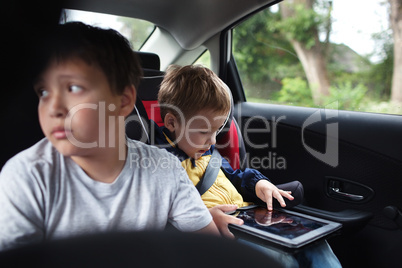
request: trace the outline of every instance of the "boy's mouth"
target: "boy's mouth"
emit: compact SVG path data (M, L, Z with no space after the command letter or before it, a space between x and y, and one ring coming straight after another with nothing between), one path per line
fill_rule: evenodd
M202 155L203 154L207 152L210 148L206 148L208 149L200 150L197 152Z
M57 127L53 128L53 129L51 133L51 135L57 139L66 139L69 134L71 133L71 130L68 130L63 127Z

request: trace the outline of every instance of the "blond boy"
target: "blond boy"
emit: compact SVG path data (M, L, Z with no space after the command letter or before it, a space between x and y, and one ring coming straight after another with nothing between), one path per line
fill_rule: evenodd
M216 142L216 135L223 126L230 111L230 94L227 87L216 74L207 68L197 65L180 67L172 65L167 71L161 86L158 96L164 127L156 129L155 141L159 146L164 148L178 157L193 183L197 185L204 174ZM239 191L246 195L255 197L252 202L258 198L267 204L267 209L272 210L273 206L272 198L276 199L282 207L286 206L283 196L290 200L294 199L290 192L279 189L264 176L255 169L233 170L225 159L222 159L222 164L215 182L201 197L204 203L208 207L221 234L232 237L227 224L242 224L241 220L224 213L252 204L245 201Z

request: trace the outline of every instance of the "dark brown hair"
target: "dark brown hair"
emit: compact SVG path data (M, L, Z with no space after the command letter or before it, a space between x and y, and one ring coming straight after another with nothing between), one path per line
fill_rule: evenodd
M142 70L136 54L132 49L128 40L115 30L111 29L104 29L84 24L80 22L72 22L59 25L53 29L43 38L38 47L39 52L36 64L38 73L34 74L34 79L38 77L48 66L52 61L61 62L77 58L82 60L90 65L94 65L100 68L106 76L114 93L118 94L122 94L126 86L134 85L137 89L142 75Z

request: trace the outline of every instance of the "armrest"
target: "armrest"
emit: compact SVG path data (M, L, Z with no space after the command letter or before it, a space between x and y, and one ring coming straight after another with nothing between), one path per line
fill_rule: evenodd
M374 215L370 212L352 209L348 209L336 212L328 211L310 207L303 205L299 205L291 208L291 210L324 219L337 222L342 223L343 227L343 232L350 232L355 231L361 228L368 223L368 222Z

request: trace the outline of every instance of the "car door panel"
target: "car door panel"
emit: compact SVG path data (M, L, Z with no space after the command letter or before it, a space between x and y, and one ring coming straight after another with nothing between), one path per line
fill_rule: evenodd
M366 262L370 267L374 262L380 265L379 260L384 259L385 263L396 261L396 256L392 255L394 248L384 249L380 244L393 243L394 247L402 248L402 232L397 219L384 213L387 207L402 208L402 156L400 152L402 145L402 117L396 116L344 111L241 102L237 103L234 114L244 138L250 166L258 169L276 184L284 183L291 180L299 180L304 184L305 193L303 205L294 210L344 223L343 234L332 241L332 245L338 256L348 267ZM362 255L353 255L346 249L345 244L357 246ZM368 252L372 252L373 256L367 257ZM382 253L382 257L374 256Z

